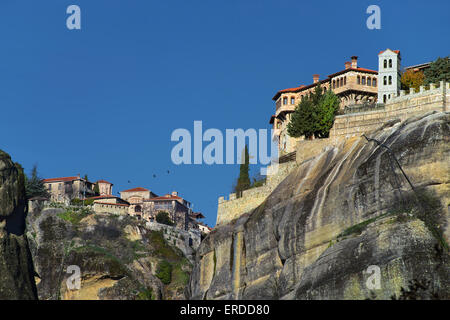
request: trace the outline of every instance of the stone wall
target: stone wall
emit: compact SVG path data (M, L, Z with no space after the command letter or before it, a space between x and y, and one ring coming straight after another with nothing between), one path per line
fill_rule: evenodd
M427 91L425 87L421 86L419 92L415 93L413 88L408 95L402 89L399 96L388 101L383 109L379 110L336 116L334 125L330 132L330 138L358 136L365 132L377 129L380 126L390 120L397 119L403 121L412 116L419 115L431 111L446 111L450 110L450 83L446 83L441 81L438 88L432 83Z
M218 201L218 208L216 225L228 223L229 222L243 214L252 210L259 206L283 179L295 168L297 164L294 160L283 164L279 164L276 173L267 176L266 183L262 186L243 191L242 196L243 197L237 198L235 193L230 194L228 200L221 196ZM274 166L271 167L273 170Z

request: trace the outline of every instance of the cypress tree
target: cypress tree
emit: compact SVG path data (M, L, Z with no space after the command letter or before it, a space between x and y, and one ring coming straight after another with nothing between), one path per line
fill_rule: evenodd
M240 172L237 183L236 187L236 191L237 197L241 197L243 191L249 188L251 184L249 174L249 154L247 144L243 152L243 160L241 164L240 165Z

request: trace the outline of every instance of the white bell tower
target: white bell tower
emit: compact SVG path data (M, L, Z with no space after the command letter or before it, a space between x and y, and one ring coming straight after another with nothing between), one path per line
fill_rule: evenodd
M401 62L400 50L395 50L387 49L380 52L378 56L379 57L378 78L378 103L385 103L391 99L399 95L399 91L401 86L400 78L401 78L400 72Z

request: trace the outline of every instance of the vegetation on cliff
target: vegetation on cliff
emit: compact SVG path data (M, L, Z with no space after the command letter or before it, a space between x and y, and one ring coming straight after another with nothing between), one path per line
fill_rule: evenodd
M38 278L37 288L40 299L125 299L130 300L141 299L184 299L184 291L190 271L191 265L179 249L166 242L161 232L148 230L143 222L129 216L93 213L87 208L68 207L70 208L50 208L30 213L27 218L27 224L31 250ZM70 276L66 268L71 265L80 267L82 283L80 290L72 290L67 287L67 280ZM158 269L160 265L167 265L165 278L160 279Z

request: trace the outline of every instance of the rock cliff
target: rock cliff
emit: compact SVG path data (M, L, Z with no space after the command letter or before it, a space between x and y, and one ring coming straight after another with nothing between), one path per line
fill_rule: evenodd
M13 163L9 155L0 150L0 300L13 299L37 299L36 287L34 281L34 277L33 266L26 236L24 235L26 207L24 177L22 169L18 164Z
M450 114L437 112L408 119L403 122L393 121L366 135L382 142L392 150L393 157L387 149L360 137L351 138L317 152L316 156L306 159L283 180L262 205L227 224L217 227L202 243L198 250L189 288L189 294L192 299L417 299L450 299L450 267L448 245L450 235L448 206L450 202ZM396 163L395 157L413 185L414 191Z
M180 250L168 243L161 232L148 230L144 223L133 217L110 214L95 214L82 207L64 207L62 208L48 208L31 212L27 215L27 232L36 272L36 280L39 299L64 300L126 300L185 299L184 290L188 282L191 265ZM79 268L81 284L79 288L75 287L74 268Z

